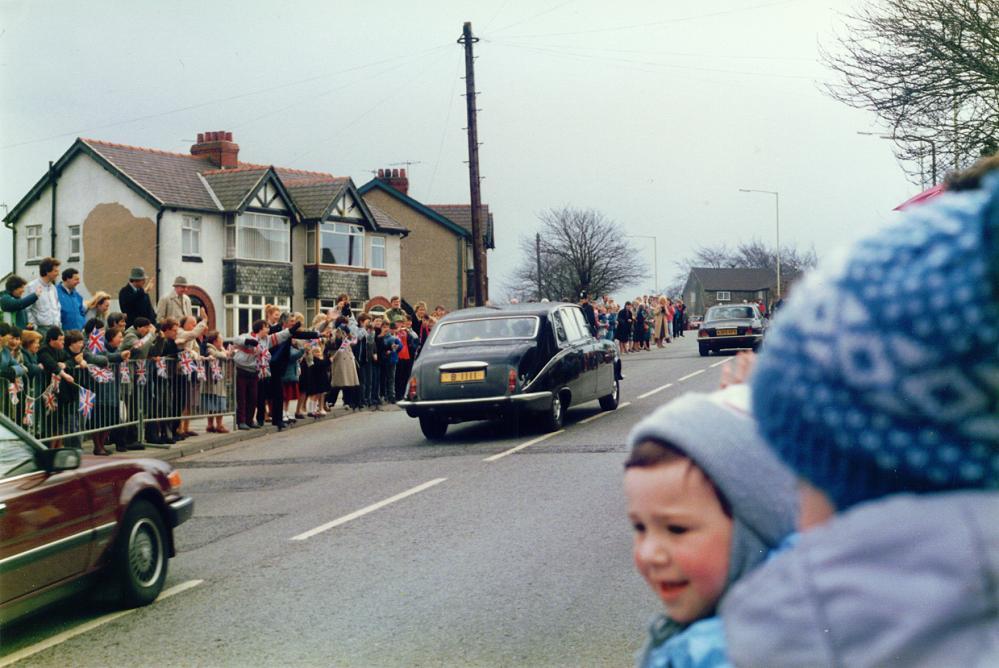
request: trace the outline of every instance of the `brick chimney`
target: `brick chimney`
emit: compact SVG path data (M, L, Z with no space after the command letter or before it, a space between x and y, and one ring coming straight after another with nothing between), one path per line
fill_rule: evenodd
M378 169L377 174L377 178L401 193L407 196L408 192L408 179L406 169L400 169L395 168L391 169Z
M231 132L223 131L211 131L197 134L197 143L191 146L191 156L207 156L216 167L227 169L238 167L238 158L239 146L233 142L233 136Z

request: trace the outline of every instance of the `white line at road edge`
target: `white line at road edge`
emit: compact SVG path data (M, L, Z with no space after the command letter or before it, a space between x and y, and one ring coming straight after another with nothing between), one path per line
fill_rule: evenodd
M363 516L397 501L425 490L447 480L447 478L438 478L419 485L403 492L373 504L293 537L289 540L302 541Z
M580 420L577 424L585 424L591 422L604 416L609 415L613 413L613 411L601 411L601 412L587 418ZM631 405L631 402L620 403L616 410L619 410L628 406Z
M7 666L62 643L123 616L136 612L140 608L135 608L107 614L56 635L41 642L0 658L0 668ZM172 596L202 584L204 580L189 580L163 591L154 602L154 604Z
M724 360L722 360L713 364L711 364L709 368L713 368L730 362L733 358L731 357Z
M557 435L565 432L565 428L557 431L548 433L519 445L513 448L484 459L485 462L492 462L514 453L535 444Z
M637 396L638 399L643 399L647 397L657 393L670 387L672 387L673 383L669 383Z
M680 378L676 382L681 382L700 374L705 372L704 368L700 370L696 371Z

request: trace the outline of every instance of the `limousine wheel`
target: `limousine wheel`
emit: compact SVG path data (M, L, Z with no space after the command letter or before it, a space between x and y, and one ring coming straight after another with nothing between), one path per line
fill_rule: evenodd
M705 357L710 355L710 349L706 346L702 344L700 345L699 346L699 350L700 356Z
M547 432L552 432L557 431L563 427L566 408L561 396L554 392L549 410L542 415L542 428Z
M448 428L448 424L445 420L431 416L421 416L419 419L420 426L423 433L428 440L437 440L444 437Z
M614 385L614 389L612 393L599 399L599 404L602 410L607 411L614 410L619 406L620 392L620 381L615 380Z
M110 575L119 588L121 601L128 606L144 606L154 601L162 589L167 573L166 533L160 512L146 500L138 500L131 505L125 514L114 550Z

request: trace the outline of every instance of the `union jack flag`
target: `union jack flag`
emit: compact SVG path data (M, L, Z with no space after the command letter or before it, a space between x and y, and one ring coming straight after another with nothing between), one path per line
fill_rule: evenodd
M51 387L41 394L45 408L48 412L52 412L56 410L58 403L58 398L56 393L51 391Z
M166 360L161 357L155 359L155 364L157 376L164 379L169 377L167 369Z
M144 361L140 361L136 368L136 380L137 384L142 385L146 385L147 381L147 370Z
M113 381L113 372L108 368L97 367L92 365L87 367L91 376L97 383L104 384Z
M61 380L59 376L55 374L52 374L49 389L54 392L58 392L60 385Z
M105 333L105 329L95 328L88 336L87 348L92 354L102 353L106 351Z
M79 405L79 410L84 419L88 419L90 416L94 408L95 398L95 393L92 391L85 388L80 388Z
M13 382L9 383L8 388L10 405L17 405L19 402L19 394L22 389L21 378L15 378Z
M184 376L189 376L195 372L195 362L192 355L188 352L182 352L179 359L180 369Z
M127 362L121 364L119 376L120 376L120 382L123 384L131 384L131 375L129 370L129 366Z
M210 368L211 373L213 381L219 382L223 380L223 376L221 366L218 361L218 360L214 358L210 358L209 362Z
M22 420L22 424L27 427L33 426L34 420L34 400L32 397L28 396L25 403L25 411Z
M196 369L197 381L205 381L207 377L204 362L203 360L198 360Z

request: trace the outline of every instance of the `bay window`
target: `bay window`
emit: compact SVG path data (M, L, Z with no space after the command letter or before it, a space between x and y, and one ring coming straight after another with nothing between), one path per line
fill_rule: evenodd
M320 263L360 267L364 267L364 230L362 226L345 223L331 222L323 222L320 226Z
M227 223L227 257L238 259L290 262L290 226L287 218L280 216L247 212L230 219Z

